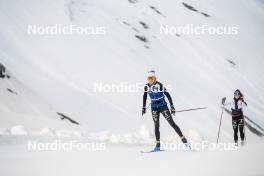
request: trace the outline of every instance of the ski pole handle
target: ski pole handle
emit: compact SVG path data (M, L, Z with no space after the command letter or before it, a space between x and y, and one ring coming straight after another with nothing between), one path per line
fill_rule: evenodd
M223 97L222 100L222 105L224 105L226 100L226 97Z

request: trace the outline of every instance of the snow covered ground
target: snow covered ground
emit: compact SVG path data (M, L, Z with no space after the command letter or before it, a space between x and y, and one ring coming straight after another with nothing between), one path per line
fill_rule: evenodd
M263 175L263 150L263 141L255 141L255 144L250 144L236 151L205 151L201 152L175 151L170 151L148 154L141 154L142 146L124 146L107 144L104 151L85 152L83 151L27 151L27 144L28 140L48 141L45 139L35 138L5 137L1 139L0 153L1 155L0 161L1 163L0 168L1 174L6 176L13 175L56 175L132 175L166 175L170 174L175 175L214 175L219 176L224 175L247 176L258 176Z
M264 134L263 106L264 102L264 53L263 46L264 10L263 1L253 0L224 0L220 1L210 0L162 0L108 0L0 0L0 61L6 68L10 78L0 79L0 175L119 175L152 175L169 174L192 175L264 175L263 164L263 140L254 130ZM205 141L216 142L221 110L220 105L222 97L232 98L234 90L238 88L242 90L248 105L245 111L248 125L246 129L247 145L237 151L203 151L189 152L178 150L144 155L139 151L151 149L154 144L153 124L149 109L146 116L141 117L142 97L142 90L134 92L99 92L94 90L96 84L111 85L129 85L144 84L147 70L156 70L159 81L172 88L171 94L177 110L195 107L208 107L203 110L177 113L174 119L192 143ZM75 140L81 143L92 142L102 142L106 145L104 151L89 152L85 151L27 151L27 143L32 140L48 142L55 139L64 141ZM235 27L239 32L234 35L211 35L207 33L199 35L183 34L178 32L171 35L160 32L160 25L174 27L191 25L198 27L205 25L213 27ZM99 35L28 34L28 25L41 27L58 25L65 26L73 25L95 27ZM224 112L220 137L220 142L232 143L233 137L230 115ZM180 139L169 126L165 119L161 118L161 135L163 142L179 143Z

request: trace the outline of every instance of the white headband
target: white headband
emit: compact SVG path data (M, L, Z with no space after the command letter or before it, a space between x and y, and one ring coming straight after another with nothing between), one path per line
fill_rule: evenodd
M147 73L147 77L150 77L155 76L155 72L156 71L152 70Z

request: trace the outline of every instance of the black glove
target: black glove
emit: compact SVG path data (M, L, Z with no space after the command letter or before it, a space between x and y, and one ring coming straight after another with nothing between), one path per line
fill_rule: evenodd
M142 109L142 117L146 112L146 108L144 106Z
M225 104L226 98L227 97L223 97L222 100L221 104L222 103L223 106Z
M247 103L243 100L245 99L241 98L242 102L247 106Z
M175 116L176 111L173 105L171 105L171 114Z

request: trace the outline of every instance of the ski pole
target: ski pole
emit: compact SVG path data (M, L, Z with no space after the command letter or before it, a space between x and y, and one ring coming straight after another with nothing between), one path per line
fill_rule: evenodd
M218 132L217 140L217 144L218 144L220 133L221 128L222 118L224 110L224 107L222 107L221 115L220 120ZM223 97L221 102L223 106L225 105L226 97Z
M217 143L218 145L219 138L221 127L222 120L223 112L224 108L222 108L220 120L218 132Z
M206 107L201 107L197 108L193 108L187 109L176 111L176 113L179 112L183 112L197 110L206 109Z
M245 118L243 117L244 118L243 123L244 123L243 128L244 134L245 144L247 142L246 138L245 127Z
M246 135L245 130L245 125L244 128L244 133L245 143L247 143Z

